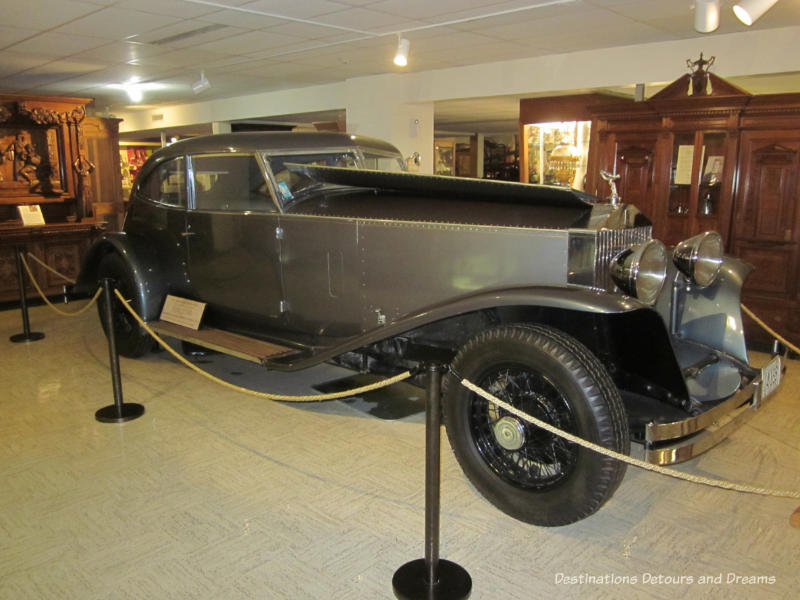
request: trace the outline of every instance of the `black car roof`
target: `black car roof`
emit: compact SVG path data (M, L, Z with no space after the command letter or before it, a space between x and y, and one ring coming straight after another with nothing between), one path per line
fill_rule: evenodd
M382 140L368 137L334 132L239 132L189 138L176 142L153 153L152 159L158 161L182 155L210 152L240 152L302 150L314 151L316 149L361 147L400 155L399 151L392 145Z

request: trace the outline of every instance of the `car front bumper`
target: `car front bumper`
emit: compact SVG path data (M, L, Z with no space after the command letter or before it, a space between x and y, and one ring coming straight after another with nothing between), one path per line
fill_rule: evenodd
M682 420L664 423L651 422L645 428L645 460L651 464L664 465L675 464L689 460L721 442L753 415L767 399L771 397L779 384L774 382L774 376L777 371L779 380L785 368L780 356L776 356L758 375L729 398L716 406L696 416Z

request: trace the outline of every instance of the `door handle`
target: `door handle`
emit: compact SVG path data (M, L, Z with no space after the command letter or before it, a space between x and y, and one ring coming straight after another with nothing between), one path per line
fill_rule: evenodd
M183 231L185 232L181 232L181 234L183 237L187 237L196 235L196 233L195 232L187 231Z

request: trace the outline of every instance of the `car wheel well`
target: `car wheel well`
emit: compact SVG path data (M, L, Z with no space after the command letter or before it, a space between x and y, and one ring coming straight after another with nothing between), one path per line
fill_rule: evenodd
M402 336L416 346L449 351L452 357L472 337L492 327L516 324L542 325L558 330L578 340L598 358L611 375L619 388L654 397L673 406L682 406L688 397L688 392L673 352L666 327L658 314L651 310L644 309L621 313L605 313L536 306L513 306L493 308L455 316L432 323ZM405 356L413 361L415 356Z

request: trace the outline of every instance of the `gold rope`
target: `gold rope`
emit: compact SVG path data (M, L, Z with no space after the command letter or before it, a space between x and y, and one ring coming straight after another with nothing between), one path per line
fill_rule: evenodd
M94 305L102 292L102 288L98 288L88 304L77 311L69 312L61 310L51 303L37 282L24 256L20 255L21 261L29 277L37 292L46 304L48 306L57 313L66 317L76 317L81 315Z
M693 475L649 463L608 449L564 431L519 410L475 385L466 379L462 379L460 383L470 390L514 415L551 433L586 448L631 465L672 477L704 485L742 492L766 496L789 498L800 498L800 491L789 491L755 487Z
M36 256L30 252L27 252L27 255L34 260L40 265L54 274L68 282L73 284L77 281L59 272L55 269L47 264Z
M794 352L800 354L800 348L792 344L769 327L765 322L760 319L749 309L742 303L741 307L745 313L749 316L761 327L781 343Z
M345 391L325 394L307 395L296 396L272 394L260 392L232 384L202 370L182 356L170 346L155 332L145 322L133 309L116 288L114 292L128 311L143 328L167 351L181 363L203 376L230 389L265 399L290 402L305 402L329 400L353 396L392 385L409 378L413 375L408 371L387 379L371 384Z

